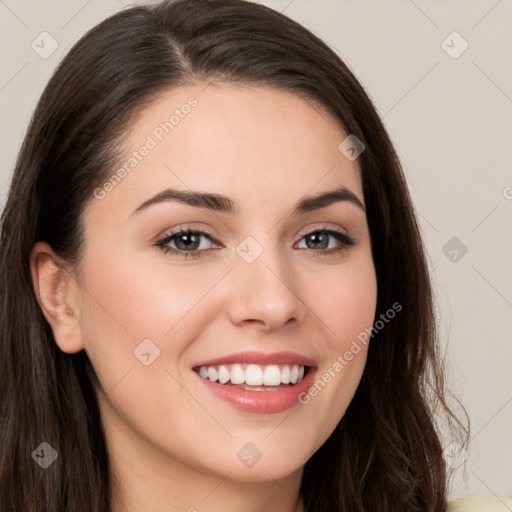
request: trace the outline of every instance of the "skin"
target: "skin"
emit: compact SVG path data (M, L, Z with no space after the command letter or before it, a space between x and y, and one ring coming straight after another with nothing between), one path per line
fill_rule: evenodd
M91 198L82 215L86 235L80 267L62 270L54 262L57 258L46 242L37 243L30 258L36 296L61 350L69 354L85 349L98 376L97 388L115 479L114 511L274 511L295 512L304 510L298 497L303 465L332 433L353 397L365 365L367 348L362 344L360 352L306 405L298 404L284 412L269 414L245 413L214 397L191 369L197 362L249 349L265 352L292 351L315 359L320 376L348 349L359 333L373 324L377 293L375 272L365 211L347 200L301 215L292 215L291 210L301 198L345 186L365 205L358 162L347 159L337 148L347 136L331 117L314 104L289 93L263 87L202 83L167 91L134 120L124 143L125 159L142 145L158 124L193 96L199 104L118 184L101 199ZM221 194L238 203L239 214L214 212L173 201L156 204L133 215L140 204L168 187ZM201 259L167 254L155 243L179 226L209 231L213 238L201 237ZM340 253L325 254L326 250L342 245L332 236L316 249L303 232L334 228L352 237L356 244ZM238 255L235 248L249 235L263 247L262 253L251 265ZM134 356L134 350L147 337L159 348L160 356L147 367ZM249 441L262 453L262 458L249 469L235 455Z

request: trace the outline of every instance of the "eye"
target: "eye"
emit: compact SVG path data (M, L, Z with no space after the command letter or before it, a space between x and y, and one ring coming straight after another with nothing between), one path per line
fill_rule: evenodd
M187 229L181 228L168 234L155 244L165 253L170 253L185 258L190 257L195 258L202 257L202 253L208 249L208 243L203 244L201 239L207 239L221 247L212 236L207 232ZM305 249L317 255L325 255L338 254L355 245L355 241L348 235L338 230L325 228L315 230L301 234L301 241L304 240L307 246ZM334 239L339 245L332 247L330 242Z
M167 235L156 243L165 253L170 253L185 257L192 256L192 258L201 257L201 252L207 249L201 244L201 238L207 238L213 241L213 238L207 233L202 231L198 231L180 228L180 229ZM170 244L175 244L175 248L169 245Z
M327 256L333 254L338 254L355 245L354 239L342 232L337 230L324 228L324 229L310 231L301 235L307 246L313 246L311 247L306 247L307 250L317 253L318 256L323 255ZM338 242L338 246L330 247L330 240L334 239Z

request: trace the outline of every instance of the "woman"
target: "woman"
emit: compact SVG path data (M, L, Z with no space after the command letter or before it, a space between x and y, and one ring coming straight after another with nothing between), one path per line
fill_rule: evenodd
M365 91L339 57L309 31L272 9L238 0L186 0L130 8L98 24L71 49L44 91L21 150L2 220L0 277L4 283L0 317L2 338L0 488L3 511L136 511L140 510L419 511L447 511L447 479L439 428L462 426L447 405L435 327L432 294L424 249L401 167L386 131ZM465 430L454 430L463 446Z

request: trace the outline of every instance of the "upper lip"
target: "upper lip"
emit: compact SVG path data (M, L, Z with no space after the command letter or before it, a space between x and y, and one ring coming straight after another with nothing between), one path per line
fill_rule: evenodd
M225 364L256 364L261 365L284 364L293 364L311 367L316 367L316 362L312 359L307 357L290 351L284 351L268 353L253 351L245 351L215 358L210 360L198 362L194 367L211 366L215 366Z

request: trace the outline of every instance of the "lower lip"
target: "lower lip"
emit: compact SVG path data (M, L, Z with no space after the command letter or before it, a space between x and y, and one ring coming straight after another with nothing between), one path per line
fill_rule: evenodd
M230 385L225 385L205 379L195 372L198 377L213 394L237 409L244 412L266 414L276 413L284 411L294 406L298 403L299 395L306 392L310 386L314 376L315 372L314 368L309 368L308 372L301 382L283 389L274 391L254 391L246 390Z

